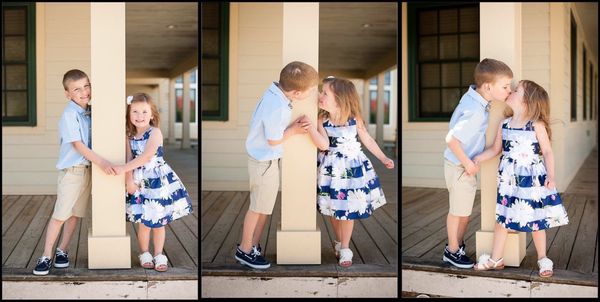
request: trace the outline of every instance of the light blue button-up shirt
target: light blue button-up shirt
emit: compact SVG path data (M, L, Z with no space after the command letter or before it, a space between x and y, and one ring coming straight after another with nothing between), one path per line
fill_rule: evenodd
M73 101L70 101L63 112L59 121L59 135L60 143L59 158L56 167L59 170L71 167L77 165L90 165L90 161L88 160L73 147L72 142L80 141L89 148L91 148L91 115Z
M488 118L489 114L487 109L489 102L482 97L476 90L476 85L471 85L466 93L462 97L458 105L452 115L449 125L449 134L459 140L462 148L466 155L471 159L475 156L483 151L485 147L485 134L488 124ZM461 164L454 153L447 147L444 152L444 157L448 160L457 165Z
M248 136L246 140L246 150L251 157L259 161L266 161L281 158L283 154L283 143L272 147L267 140L281 140L285 130L289 124L291 118L292 110L291 103L274 81L257 104L250 123Z

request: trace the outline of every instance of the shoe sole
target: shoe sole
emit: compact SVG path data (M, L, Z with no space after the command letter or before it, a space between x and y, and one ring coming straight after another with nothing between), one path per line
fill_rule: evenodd
M270 264L262 265L260 265L252 264L242 259L237 257L237 254L235 257L236 261L237 260L242 264L248 266L252 268L259 269L266 269L270 267Z
M442 260L445 262L448 262L453 265L460 268L473 268L474 264L458 264L454 262L450 259L448 258L444 255Z
M65 268L69 266L69 263L64 264L54 263L54 267L57 268Z
M34 269L33 274L36 275L46 275L49 273L49 269L48 271L35 271Z

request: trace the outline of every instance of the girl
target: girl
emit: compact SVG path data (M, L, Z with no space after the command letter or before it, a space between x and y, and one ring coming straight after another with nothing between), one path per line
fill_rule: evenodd
M508 229L525 232L531 232L538 256L539 277L550 277L553 273L553 263L546 255L546 242L545 229L568 224L568 217L555 186L554 175L554 159L550 143L551 133L549 125L549 100L547 92L540 86L532 81L521 80L516 91L510 94L506 102L508 106L507 118L500 125L493 145L474 158L476 163L486 160L495 156L502 150L498 172L498 189L496 209L496 221L492 256L483 254L474 268L478 270L503 269L504 265L502 256Z
M319 96L319 105L320 111L317 125L312 124L309 129L309 133L313 142L321 150L318 155L318 174L317 178L318 192L318 199L317 208L322 214L331 216L331 222L335 232L335 252L341 266L346 267L351 266L353 254L349 246L355 219L361 219L369 217L375 209L385 204L386 201L377 176L369 160L361 150L360 144L356 139L357 134L364 145L389 169L394 169L394 162L384 154L368 133L361 117L358 94L353 83L347 80L328 77L323 80L322 92Z
M191 200L184 186L179 179L177 175L164 160L162 147L163 137L159 127L159 112L149 96L143 92L127 97L126 127L127 143L127 165L114 167L118 175L126 171L127 197L127 220L138 223L138 244L142 253L139 257L141 266L145 268L153 268L158 271L162 272L167 270L167 257L162 254L165 238L165 225L192 212ZM150 229L154 236L154 258L149 252Z

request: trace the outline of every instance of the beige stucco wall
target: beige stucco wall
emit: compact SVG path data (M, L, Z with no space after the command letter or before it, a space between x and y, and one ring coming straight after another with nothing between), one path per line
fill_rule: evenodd
M64 4L52 4L36 3L36 31L37 127L2 127L2 194L56 194L56 183L57 171L55 167L58 157L59 146L58 131L58 121L67 103L62 85L63 74L70 69L78 68L90 75L90 7L89 3Z
M248 126L255 107L260 98L272 81L277 81L281 70L283 34L282 30L283 18L282 4L274 3L231 3L230 7L229 102L229 118L228 122L202 121L201 147L202 157L201 166L202 190L248 190L247 154L245 148L245 141L248 131Z
M565 190L596 142L596 120L589 120L590 102L588 102L588 120L583 121L583 107L582 40L585 44L582 26L578 26L578 98L577 121L570 122L570 26L569 11L571 4L565 3L523 3L522 8L522 78L535 81L548 91L551 99L551 113L553 136L552 144L555 155L555 166L558 190ZM445 147L444 138L448 130L448 123L408 123L408 93L407 70L403 67L402 74L402 181L404 186L434 187L445 188L443 173L442 158ZM402 66L407 66L407 58L406 3L402 3ZM597 58L592 58L588 50L588 58L594 66L594 70L598 70ZM580 23L577 14L575 13L576 22Z

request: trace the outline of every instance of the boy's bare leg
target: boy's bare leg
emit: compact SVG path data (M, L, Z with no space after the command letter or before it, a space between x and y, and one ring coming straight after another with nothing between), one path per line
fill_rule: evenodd
M447 226L448 244L448 248L451 253L455 253L457 252L459 248L458 235L460 220L461 216L456 216L449 213L447 216Z
M45 256L52 259L54 254L52 250L53 246L57 239L60 232L61 227L65 221L58 220L51 218L49 222L47 227L46 234L43 257Z
M263 214L261 213L256 213L259 215L252 239L252 245L258 247L264 228L267 219L270 215Z
M541 231L536 231L532 232L532 236L537 253L538 259L538 260L543 258L546 257L546 237L545 230L539 230Z
M465 236L469 221L470 216L461 216L459 220L458 230L457 237L457 241L459 244L463 242L464 240L464 236Z
M156 228L152 228L153 237L154 251L154 256L156 256L160 254L162 254L165 240L166 232L164 225L163 227Z
M138 243L141 253L148 252L149 252L149 246L150 234L151 228L147 227L142 223L138 223L138 231L137 233Z
M72 216L64 222L64 226L61 241L58 247L62 250L66 252L71 239L79 221L79 217L75 216Z
M341 237L341 247L342 249L349 248L349 245L353 229L354 221L355 220L346 220L344 221L340 221Z
M330 216L330 219L334 232L336 238L335 239L336 241L340 241L341 243L342 234L342 230L340 226L340 220L335 219L333 216Z
M246 253L250 253L252 245L252 241L255 229L258 223L259 218L260 214L249 209L246 214L244 219L242 235L242 239L240 245L241 250Z
M493 244L492 253L491 257L493 260L497 260L503 257L504 248L506 239L507 238L508 230L502 226L498 223L496 223L495 226Z

